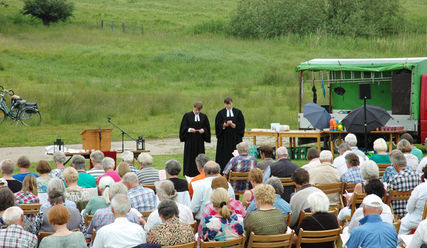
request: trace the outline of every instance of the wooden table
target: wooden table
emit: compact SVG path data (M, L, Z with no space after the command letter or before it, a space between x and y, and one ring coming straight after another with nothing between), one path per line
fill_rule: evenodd
M279 146L282 146L282 138L286 138L285 137L289 138L289 146L292 147L296 147L296 138L316 138L317 140L317 147L320 153L321 149L321 139L324 135L323 132L314 130L288 130L290 131L286 131L278 132Z
M90 157L91 151L87 151L85 152L71 153L67 152L63 154L66 154L64 155L69 157L67 161L63 164L66 164L71 160L72 156L76 155L80 155L87 159L91 158ZM146 152L150 152L150 150L132 150L133 154L134 154L134 158L137 158L140 153ZM117 154L122 153L122 151L117 151ZM49 153L46 155L53 155L53 153Z
M275 130L263 129L254 129L252 130L245 130L245 136L253 136L253 144L256 145L256 137L259 136L275 137L275 142L276 150L279 146L278 137L278 132L274 131Z
M392 151L393 139L394 137L396 141L397 144L400 140L400 135L403 133L408 132L405 130L397 130L395 131L374 131L368 132L368 136L370 134L388 134L389 136L389 151ZM334 153L334 142L333 137L334 135L338 135L339 141L339 146L341 143L341 138L342 134L347 134L350 132L344 131L324 131L322 132L326 135L329 135L330 141L330 148L333 155Z

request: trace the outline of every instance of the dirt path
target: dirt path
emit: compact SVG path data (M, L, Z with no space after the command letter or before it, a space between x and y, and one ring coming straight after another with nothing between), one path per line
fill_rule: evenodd
M22 155L26 155L32 161L38 161L42 159L47 160L52 160L52 155L46 155L45 146L34 146L32 147L8 147L0 148L0 160L7 159L11 159L15 161ZM146 149L148 149L152 155L164 155L179 154L183 152L184 147L184 143L180 142L178 137L174 138L154 139L146 139ZM257 137L257 144L267 144L274 145L274 140L270 138L266 137ZM214 151L216 148L216 137L212 135L212 139L211 143L205 143L205 149ZM125 141L125 149L131 150L136 148L136 145L134 141ZM65 144L66 148L78 149L82 149L82 144ZM121 142L112 142L112 150L121 150ZM245 137L244 140L250 144L252 144L253 140L252 137Z

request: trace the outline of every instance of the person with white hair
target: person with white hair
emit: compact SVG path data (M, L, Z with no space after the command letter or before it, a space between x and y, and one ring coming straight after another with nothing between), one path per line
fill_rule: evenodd
M377 163L382 164L389 164L391 163L389 154L387 152L388 147L387 146L386 142L383 138L379 138L375 140L373 144L373 148L376 153L377 154L372 155L369 159Z
M121 155L122 161L127 163L128 164L131 171L132 172L137 173L135 172L140 171L135 167L134 166L134 153L131 151L124 151Z
M9 159L5 159L0 162L0 165L1 173L3 177L7 183L7 185L12 192L15 193L20 191L22 187L22 182L21 182L12 177L14 171L16 167L13 161Z
M79 174L79 179L78 177L77 185L83 188L96 188L96 181L94 177L86 172L86 161L84 157L80 155L74 155L71 160L72 166L75 170L76 169Z
M98 178L100 179L105 176L110 176L116 182L120 182L121 180L121 178L118 173L114 170L115 166L115 161L114 159L109 157L105 157L102 161L102 165L105 173L101 176Z
M102 166L102 162L104 158L104 155L102 151L96 150L97 151L93 151L90 155L90 159L93 166L93 168L86 172L91 175L98 181L99 177L103 175L105 173L103 168Z
M178 216L180 221L184 223L191 224L194 222L194 218L192 212L190 208L182 204L177 201L177 192L175 188L173 183L169 180L162 180L155 183L156 193L160 201L160 202L167 199L175 201L177 205L179 212ZM158 209L156 209L148 216L147 222L144 226L144 229L147 233L153 226L163 223L158 213Z
M132 208L134 208L141 212L142 211L149 211L155 209L157 201L153 190L149 188L146 188L139 184L136 174L132 172L129 172L124 175L123 179L123 183L128 189L128 196L130 199L132 204Z
M425 219L419 224L413 236L411 241L408 246L405 247L410 248L418 248L423 247L423 245L427 244L427 234L426 236L427 230L427 219Z
M354 153L351 146L350 145L346 143L342 143L338 148L338 153L339 151L340 156L336 157L333 161L333 166L337 169L340 174L340 176L344 174L347 170L347 164L345 158L346 155L350 153ZM361 164L362 162L368 160L364 157L366 156L361 156L356 153L355 153L359 158L359 163Z
M115 183L113 179L109 176L105 176L99 180L97 188L98 188L98 196L94 197L91 198L82 214L82 216L86 216L86 214L90 215L94 215L97 210L99 209L108 207L110 204L110 187Z
M88 234L92 234L94 230L98 231L101 228L106 225L113 223L115 218L111 206L104 208L98 209L93 216L93 218L88 228ZM127 195L128 191L126 186L123 183L120 182L111 184L108 192L109 198L110 202L115 196L120 194ZM140 220L137 214L133 211L129 211L126 215L126 217L129 221L133 223L140 224Z
M129 212L131 208L131 202L127 195L123 194L116 194L112 199L111 204L111 208L115 218L113 223L103 226L99 231L98 229L97 234L93 244L93 248L99 248L110 247L121 248L134 247L146 242L146 233L140 225L131 222L125 217Z
M363 212L365 217L360 220L361 226L357 227L352 231L349 239L346 244L347 248L370 247L393 248L397 247L397 234L396 230L392 224L385 222L381 219L382 207L383 201L376 195L372 194L365 197L362 203L363 207Z
M16 206L12 206L5 210L2 217L4 222L8 227L5 229L0 229L0 247L5 248L36 248L38 243L37 242L37 236L29 232L24 230L24 214L22 209Z
M159 181L159 171L153 167L152 168L153 161L153 157L148 153L141 153L138 157L138 163L140 167L140 170L136 172L137 177L138 175L138 180L141 185L154 185L155 181Z
M405 139L401 139L398 143L397 145L397 149L401 151L404 155L406 159L407 163L407 166L413 170L413 171L417 171L418 169L419 160L418 159L415 155L411 153L412 151L412 147L409 141Z
M239 155L235 157L230 159L225 168L222 174L227 177L230 171L237 172L249 172L251 169L256 168L257 162L256 158L252 157L253 156L248 155L249 151L249 145L245 142L241 142L236 146L237 152L238 150ZM234 181L234 180L230 182L233 187L235 192L243 192L249 188L249 182L241 181Z
M350 134L347 134L344 140L345 140L345 143L349 144L353 153L354 153L360 157L361 157L360 163L366 160L367 160L367 156L360 150L359 149L357 146L358 141L356 135L352 133L348 133Z
M49 174L52 178L56 178L55 177L62 179L63 181L62 174L65 168L64 164L67 159L63 151L56 151L53 156L53 160L55 164L56 168L52 170Z
M295 230L295 234L294 241L296 241L296 237L301 229L305 231L325 231L335 229L339 227L339 225L336 216L333 214L328 212L329 210L329 198L321 191L311 193L307 198L307 201L311 211L312 215L310 216L306 216L302 221L299 227ZM317 244L312 244L311 246L307 244L302 247L313 247L319 248L334 247L334 242L332 242Z
M321 165L315 168L314 168L309 171L310 179L310 184L317 185L334 184L340 182L340 175L338 171L332 164L333 157L332 153L328 150L324 150L320 153L319 158L321 162ZM336 193L332 194L327 194L331 205L335 206L340 205L340 197L341 197L340 193Z
M288 151L286 147L279 147L276 151L276 157L277 161L269 165L266 169L264 173L263 180L264 184L271 176L282 178L283 177L291 177L295 170L299 168L298 166L289 159ZM288 186L284 188L284 192L281 195L284 200L288 202L290 201L291 195L295 190L295 186Z

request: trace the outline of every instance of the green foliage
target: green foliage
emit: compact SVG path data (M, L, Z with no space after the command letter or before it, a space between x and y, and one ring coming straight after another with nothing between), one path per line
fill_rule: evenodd
M74 5L66 0L24 0L24 6L22 12L25 15L30 15L37 18L41 19L45 26L49 26L50 23L54 23L60 21L64 21L71 16L74 9Z
M236 9L231 18L230 25L231 32L235 35L242 37L270 38L277 37L290 33L299 34L306 34L327 31L332 34L360 36L385 35L395 33L402 27L403 18L400 13L401 7L398 0L380 0L376 1L366 0L240 0Z

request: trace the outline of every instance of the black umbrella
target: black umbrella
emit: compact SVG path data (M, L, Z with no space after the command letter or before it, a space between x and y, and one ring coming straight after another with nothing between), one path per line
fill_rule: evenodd
M372 131L376 129L385 125L391 117L389 113L384 109L378 106L372 105L366 105L366 114L367 132ZM351 113L346 116L342 121L343 124L348 132L359 133L365 133L364 126L365 121L364 110L364 106L360 106L352 110Z

